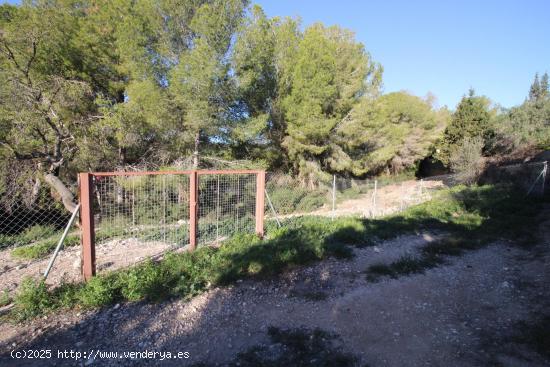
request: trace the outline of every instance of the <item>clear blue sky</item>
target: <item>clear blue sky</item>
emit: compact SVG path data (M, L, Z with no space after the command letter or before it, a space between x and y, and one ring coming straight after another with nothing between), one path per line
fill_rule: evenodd
M407 90L422 97L429 91L438 98L439 104L454 108L462 96L472 86L478 93L486 95L495 102L507 107L523 103L535 72L550 72L550 1L546 0L431 0L400 1L394 0L380 0L376 1L350 0L327 1L317 0L257 0L269 16L300 16L305 26L320 21L328 25L337 24L356 32L357 39L363 43L376 61L384 66L384 92Z
M487 95L495 102L507 107L522 103L526 96L535 72L550 72L550 1L517 0L513 1L458 0L410 1L382 0L375 1L349 0L328 1L314 0L256 0L269 16L300 16L305 26L320 21L328 25L336 24L354 31L358 40L364 44L375 60L384 66L384 92L407 90L422 97L428 92L435 94L440 104L454 108L462 96L471 86L480 94Z

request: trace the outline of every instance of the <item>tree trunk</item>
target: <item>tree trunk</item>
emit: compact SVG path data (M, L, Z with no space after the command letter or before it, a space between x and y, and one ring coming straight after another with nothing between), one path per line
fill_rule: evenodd
M74 201L74 196L71 192L59 178L52 173L48 173L44 175L45 182L54 190L60 195L63 204L66 210L73 213L77 205Z
M126 149L122 147L119 147L119 162L122 168L124 168L126 164Z
M193 159L193 167L194 169L198 169L199 165L199 151L200 135L200 131L196 133L195 138L194 146Z

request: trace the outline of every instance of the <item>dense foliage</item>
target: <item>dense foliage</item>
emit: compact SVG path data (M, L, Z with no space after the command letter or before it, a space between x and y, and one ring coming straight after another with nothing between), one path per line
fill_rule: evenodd
M550 148L550 92L548 82L548 74L545 73L540 83L537 73L529 91L529 96L522 105L510 109L497 116L495 124L497 136L497 141L494 145L496 150L507 152L523 146L533 145L544 150Z
M404 92L382 94L382 68L348 29L320 24L303 27L297 18L268 18L259 6L250 6L246 0L208 0L188 1L116 0L110 1L40 0L0 6L0 196L7 185L15 185L29 203L38 198L43 181L58 194L67 210L75 207L71 189L77 171L111 170L129 165L153 166L184 165L199 167L209 159L244 160L269 169L289 172L301 178L305 187L314 187L318 178L334 173L349 176L375 175L382 172L395 173L412 168L427 155L438 158L447 164L454 150L463 145L463 140L480 136L484 139L483 154L513 150L522 143L548 147L550 106L547 74L535 79L524 105L498 113L485 96L465 95L453 115L445 108L435 108L432 97L423 99Z

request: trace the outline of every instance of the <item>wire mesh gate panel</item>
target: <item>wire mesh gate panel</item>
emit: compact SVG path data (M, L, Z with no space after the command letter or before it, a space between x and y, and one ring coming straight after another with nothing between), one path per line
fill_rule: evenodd
M254 232L255 228L256 206L256 173L230 174L201 173L198 176L198 196L199 200L198 207L198 244L214 243L227 238L233 234L242 232L246 233Z
M168 250L187 246L192 250L198 245L216 243L240 232L263 234L263 229L265 172L256 170L222 171L194 171L84 173L79 175L81 210L83 276L87 279L96 273L96 253L98 260L97 269L108 268L114 261L126 265L145 258L163 253Z
M171 246L181 246L189 243L189 176L184 174L164 174L162 175L134 175L94 176L94 203L93 208L95 223L95 237L98 244L117 237L132 238L145 243L159 241Z

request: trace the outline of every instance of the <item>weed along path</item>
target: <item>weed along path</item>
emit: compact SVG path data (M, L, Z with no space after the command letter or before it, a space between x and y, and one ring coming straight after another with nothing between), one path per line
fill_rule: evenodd
M96 246L97 272L109 271L130 266L147 258L164 253L170 248L168 244L161 242L144 242L132 238L128 239L112 240ZM0 290L14 292L25 277L41 277L47 267L51 254L43 258L35 260L19 259L13 256L11 248L0 251ZM80 270L81 263L80 259L81 251L81 246L72 246L63 249L59 254L46 283L53 286L66 282L79 282L82 278Z
M171 300L160 303L143 302L120 304L95 311L76 311L55 313L18 326L4 321L0 326L1 344L1 365L15 365L9 354L12 349L94 351L141 351L188 352L189 359L102 359L101 355L77 362L69 359L17 360L17 366L97 365L102 366L167 365L231 365L236 366L319 365L319 359L340 366L489 366L544 366L549 364L548 344L550 285L550 221L542 224L544 240L530 248L520 247L511 242L502 241L452 257L446 257L444 262L424 269L403 267L403 273L369 280L365 271L377 264L392 264L405 258L412 264L424 248L448 236L445 232L427 232L403 236L368 247L354 249L354 257L350 260L327 259L312 266L295 268L273 279L240 281L231 286L212 289L189 300Z

